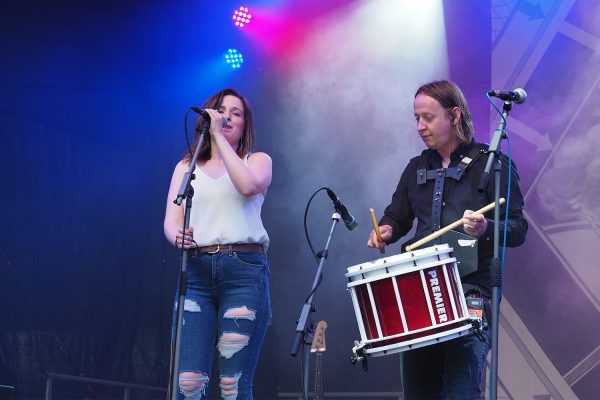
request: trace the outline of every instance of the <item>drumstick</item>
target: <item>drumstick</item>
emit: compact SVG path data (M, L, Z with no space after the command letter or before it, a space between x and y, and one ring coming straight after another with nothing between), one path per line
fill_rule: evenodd
M459 219L451 224L427 236L416 242L411 245L406 245L406 251L411 251L430 241L439 237L453 229L458 227L462 225L462 219ZM483 214L489 211L495 207L495 203L493 202L478 210L471 215L478 215ZM502 205L506 202L504 198L499 198L499 204Z
M378 242L383 242L381 236L378 223L376 218L375 213L373 208L369 208L370 212L372 221L376 235ZM379 249L381 254L385 254L385 249L381 248L382 249Z

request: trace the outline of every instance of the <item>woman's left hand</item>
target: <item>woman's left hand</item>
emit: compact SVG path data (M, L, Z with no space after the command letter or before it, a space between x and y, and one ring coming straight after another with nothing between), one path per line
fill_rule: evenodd
M464 231L469 235L474 237L478 237L483 235L487 229L487 221L482 214L474 214L474 211L470 210L466 210L463 215L462 222Z
M193 248L197 247L196 243L193 237L193 227L188 227L184 235L183 232L180 228L175 238L175 246L178 248L182 248L187 250Z

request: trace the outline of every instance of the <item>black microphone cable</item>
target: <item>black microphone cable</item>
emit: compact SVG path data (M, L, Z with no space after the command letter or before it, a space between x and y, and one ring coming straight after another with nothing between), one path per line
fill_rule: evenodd
M304 216L304 228L305 236L311 251L317 262L319 261L319 257L316 251L315 251L309 236L307 225L307 217L309 208L312 201L316 194L324 190L330 190L326 187L321 187L313 193L311 197L310 197L305 209Z
M328 193L334 193L331 189L327 187L321 187L314 192L309 199L306 206L304 214L304 230L306 239L312 254L317 262L318 265L321 257L327 258L328 254L320 254L320 252L316 252L312 244L308 230L307 223L308 210L313 199L319 192L324 190L327 191L329 197L331 198L331 195ZM306 302L320 285L322 280L322 275L318 277L317 283L314 288L314 289L310 291L307 297ZM339 210L335 209L336 213L340 214Z

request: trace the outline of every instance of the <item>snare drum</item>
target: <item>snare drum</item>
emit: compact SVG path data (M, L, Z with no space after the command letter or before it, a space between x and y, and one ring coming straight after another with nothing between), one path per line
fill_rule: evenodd
M361 359L361 355L380 356L400 352L452 339L470 332L472 325L468 313L455 258L452 253L453 249L446 244L442 244L357 265L347 268L348 288L351 296L362 340L352 349Z

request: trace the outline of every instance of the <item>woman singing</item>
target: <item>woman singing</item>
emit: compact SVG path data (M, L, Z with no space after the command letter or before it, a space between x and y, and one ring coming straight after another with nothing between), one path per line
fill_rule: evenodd
M261 219L261 208L272 177L272 160L263 152L251 153L254 135L252 114L247 100L233 89L225 89L210 97L203 106L210 119L210 136L206 137L199 155L192 186L194 190L189 229L183 233L184 207L173 203L191 159L189 153L175 167L168 195L164 225L164 231L168 240L177 247L189 250L188 285L184 308L184 323L182 329L179 383L182 399L203 399L207 398L213 355L217 354L220 373L219 382L223 399L252 399L253 377L270 316L269 271L266 255L269 239ZM196 129L195 146L199 141L200 129ZM201 117L198 126L208 121Z

